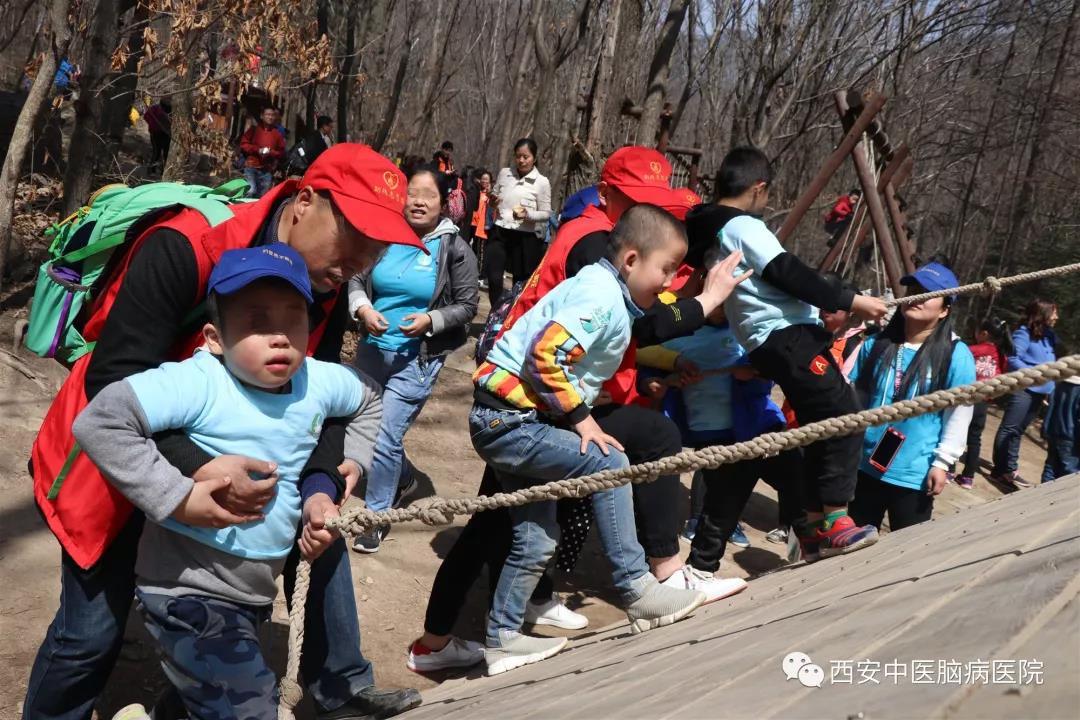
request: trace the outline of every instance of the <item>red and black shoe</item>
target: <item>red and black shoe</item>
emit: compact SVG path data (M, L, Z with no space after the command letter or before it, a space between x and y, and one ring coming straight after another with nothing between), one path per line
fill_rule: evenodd
M871 525L858 527L849 516L843 515L832 522L830 530L819 529L814 533L814 538L818 544L819 555L823 558L850 553L876 543L879 537L877 528Z

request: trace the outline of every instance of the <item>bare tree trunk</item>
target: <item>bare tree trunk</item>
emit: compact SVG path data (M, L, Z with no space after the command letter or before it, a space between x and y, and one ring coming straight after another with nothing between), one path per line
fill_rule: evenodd
M395 121L400 105L402 90L405 80L409 60L409 56L415 40L410 40L404 49L399 61L385 114L371 143L371 147L375 150L381 152L388 138Z
M39 116L48 103L55 74L61 58L65 55L72 36L68 18L71 0L52 0L50 8L50 48L45 54L16 122L0 174L0 287L2 287L12 236L12 220L19 176L32 145L33 129Z
M637 66L633 59L637 57L638 47L644 19L644 0L622 0L618 21L609 23L617 34L615 41L614 56L618 61L613 67L611 86L609 90L609 100L614 99L614 105L607 111L608 119L616 120L610 127L619 127L620 111L624 100L629 99L636 105L640 105L640 98L632 97L631 93L636 91ZM612 135L606 139L615 145L622 144ZM631 142L636 141L636 131L630 133Z
M689 0L672 0L660 34L650 67L643 107L643 113L638 129L638 142L650 145L654 143L659 131L660 114L666 99L671 60L688 10Z
M1080 0L1074 0L1068 18L1063 39L1058 54L1053 75L1045 97L1035 122L1029 158L1017 202L1014 206L1014 212L1006 242L1022 249L1029 238L1035 187L1035 178L1042 156L1042 151L1050 133L1050 122L1055 96L1059 93L1066 63L1072 49L1072 42L1076 27Z
M609 104L614 73L614 61L619 35L620 20L624 4L636 2L638 0L612 0L607 25L610 30L606 37L602 47L591 99L590 122L585 144L586 153L590 156L586 162L591 163L593 172L599 169L599 159L605 126L609 113Z
M353 70L355 62L355 34L357 5L351 3L346 5L346 21L344 55L341 63L337 97L337 142L345 142L348 137L348 113L351 91L355 82L353 75Z
M195 141L195 134L193 122L194 102L194 87L201 72L201 64L193 61L188 63L188 70L186 76L181 78L184 88L173 97L173 108L170 114L171 122L171 142L169 154L162 173L162 180L183 182L190 164ZM193 55L197 46L190 48L189 53Z
M518 52L516 69L511 82L511 90L501 119L502 127L499 145L498 163L506 162L510 156L515 136L519 129L518 118L521 99L521 92L524 88L534 52L534 35L544 4L543 2L532 2L526 33L525 47Z
M304 132L312 132L316 126L318 80L310 77L305 93L306 105L305 104ZM329 0L318 0L317 7L317 36L322 37L328 35L329 15Z
M134 104L138 78L138 65L143 55L143 22L148 18L148 8L141 4L136 7L133 19L133 26L128 39L128 56L124 67L105 91L104 101L105 105L105 135L119 144L129 123L128 117L130 109ZM122 0L118 12L118 17L129 11L134 4L133 0Z
M69 145L68 161L63 179L64 194L61 215L67 216L83 204L90 194L100 163L107 160L108 150L103 139L105 102L102 95L103 87L109 77L111 54L117 44L117 25L121 0L98 0L93 11L85 42L85 60L80 81L79 97L75 104L75 123Z

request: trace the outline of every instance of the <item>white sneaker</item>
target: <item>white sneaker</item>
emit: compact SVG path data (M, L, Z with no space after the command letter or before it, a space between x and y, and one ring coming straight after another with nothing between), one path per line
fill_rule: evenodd
M416 672L427 672L451 668L459 668L470 667L484 659L483 645L477 642L465 640L455 637L451 637L447 645L439 651L432 650L421 644L419 640L415 641L410 645L406 664L409 669Z
M486 674L490 676L503 673L525 665L538 662L557 654L568 642L567 638L550 638L536 637L519 634L503 642L501 647L487 647L483 650L486 663Z
M696 590L702 592L706 595L705 603L710 603L743 591L747 586L746 580L738 578L719 578L707 572L696 569L687 564L660 584L675 589Z
M553 595L548 601L541 603L534 603L530 600L526 606L524 620L525 624L538 625L546 625L568 630L579 630L587 627L589 620L585 615L573 612L562 602L558 595Z
M112 720L150 720L150 716L142 704L134 703L136 704L130 704L122 708L113 716Z

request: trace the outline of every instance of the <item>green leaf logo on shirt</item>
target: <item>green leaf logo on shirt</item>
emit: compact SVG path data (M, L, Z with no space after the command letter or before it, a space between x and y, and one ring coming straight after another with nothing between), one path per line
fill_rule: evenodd
M317 413L313 416L309 431L309 433L314 437L318 437L321 433L323 417L321 413Z
M579 318L581 325L586 332L591 334L605 327L609 322L611 313L610 309L597 308L592 312L591 316Z

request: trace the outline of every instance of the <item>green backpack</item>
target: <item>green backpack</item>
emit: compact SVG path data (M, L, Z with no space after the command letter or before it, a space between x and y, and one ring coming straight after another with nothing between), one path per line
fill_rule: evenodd
M93 194L86 205L67 218L45 230L50 239L49 258L39 269L25 343L31 351L42 357L53 357L67 365L93 350L94 343L84 339L80 331L81 310L92 300L96 288L117 248L134 239L133 227L143 228L147 225L137 221L166 209L180 206L198 210L212 227L233 217L229 204L243 201L249 187L243 179L236 179L215 188L167 182L152 183L132 188L122 184L107 185Z

